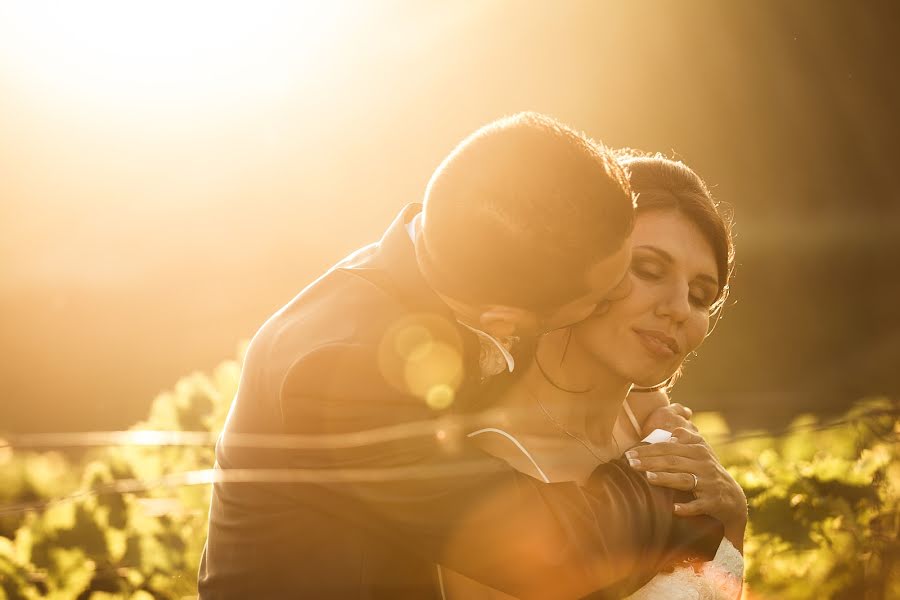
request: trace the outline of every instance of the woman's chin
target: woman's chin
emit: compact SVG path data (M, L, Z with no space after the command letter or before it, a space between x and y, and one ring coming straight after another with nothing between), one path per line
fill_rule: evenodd
M655 372L650 372L636 373L632 375L631 380L635 387L644 388L651 388L663 384L670 379L674 372L670 370L661 371L656 369Z
M649 357L644 353L637 353L633 354L623 353L619 364L621 373L637 387L646 388L655 387L668 381L678 369L682 362L681 357L676 357L666 360L655 357Z

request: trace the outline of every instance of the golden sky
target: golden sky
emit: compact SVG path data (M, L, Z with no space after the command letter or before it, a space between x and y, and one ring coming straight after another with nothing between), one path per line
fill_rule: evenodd
M844 340L857 334L887 345L890 290L838 302L829 287L818 289L819 246L896 239L890 218L896 149L894 115L898 93L874 59L892 55L875 13L810 4L693 2L337 2L86 1L78 2L0 1L0 328L10 351L0 366L6 396L0 408L0 429L90 429L126 426L144 414L154 394L194 368L207 369L227 357L276 308L345 253L377 238L400 207L420 198L432 170L459 139L487 121L520 110L544 111L614 146L628 145L681 157L707 179L717 196L737 208L739 264L734 307L684 387L711 403L730 382L743 394L786 387L805 378L799 356L828 363L830 346L860 357L854 381L880 381L877 360ZM834 273L860 274L890 253L879 248L834 266ZM759 327L761 320L784 318L799 327L788 354L783 327ZM851 309L873 320L860 325L843 316ZM863 389L848 385L848 401Z

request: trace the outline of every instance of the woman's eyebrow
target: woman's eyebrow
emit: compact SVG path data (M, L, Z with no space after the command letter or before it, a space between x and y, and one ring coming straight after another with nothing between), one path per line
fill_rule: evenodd
M633 250L638 250L638 249L651 251L667 262L671 263L675 262L674 257L669 253L658 247L650 245L641 245L633 248ZM707 282L717 288L719 284L717 278L708 274L700 274L695 278Z
M671 254L657 247L649 245L643 245L641 246L637 246L632 249L636 250L639 249L648 250L658 255L666 261L670 263L674 262L674 259Z

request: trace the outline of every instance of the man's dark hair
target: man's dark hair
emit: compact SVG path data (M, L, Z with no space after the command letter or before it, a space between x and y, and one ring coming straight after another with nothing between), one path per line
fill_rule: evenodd
M589 268L621 247L633 227L634 203L627 178L615 158L603 147L548 116L534 113L522 113L486 125L461 142L435 171L426 189L421 233L417 241L416 255L426 278L436 290L452 298L472 304L504 304L539 311L551 310L588 293L586 275Z

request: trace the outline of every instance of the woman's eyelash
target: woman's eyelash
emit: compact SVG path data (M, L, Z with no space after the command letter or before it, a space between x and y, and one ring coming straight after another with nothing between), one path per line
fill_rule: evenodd
M695 305L704 308L708 308L709 304L705 297L696 297L698 296L690 296L690 301Z
M637 262L632 264L631 270L640 277L650 279L655 279L660 277L661 275L660 269L656 269L652 268L654 265L643 262Z
M652 261L644 260L635 260L631 266L631 271L637 276L643 279L655 281L661 279L664 275L664 267ZM704 290L699 293L693 293L689 295L689 302L697 307L706 309L710 308L713 302Z
M702 308L710 308L712 304L712 300L710 300L708 295L704 292L698 295L690 295L690 301L696 305Z

